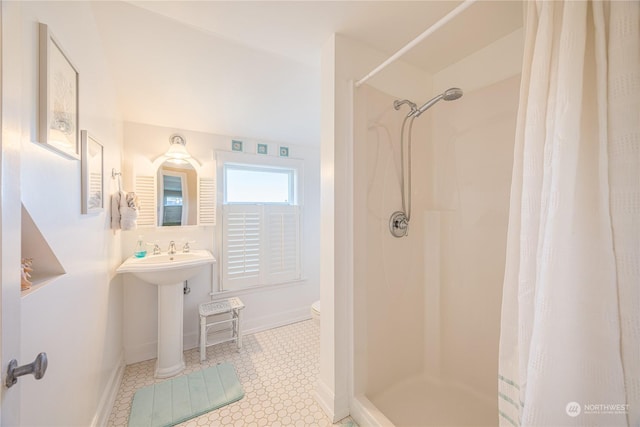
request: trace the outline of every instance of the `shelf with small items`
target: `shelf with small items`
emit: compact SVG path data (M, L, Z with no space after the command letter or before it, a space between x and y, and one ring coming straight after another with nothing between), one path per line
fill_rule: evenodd
M33 293L66 273L66 272L24 205L22 205L21 228L21 296L25 296Z

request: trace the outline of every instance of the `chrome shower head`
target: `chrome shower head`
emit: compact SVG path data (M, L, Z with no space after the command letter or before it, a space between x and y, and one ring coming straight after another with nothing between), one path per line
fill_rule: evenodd
M412 111L417 118L419 116L439 101L443 99L446 101L450 101L458 99L463 96L463 91L459 88L451 88L440 94L428 101L414 112Z
M458 99L463 96L463 91L459 88L451 88L449 89L448 89L442 94L445 101L450 101Z

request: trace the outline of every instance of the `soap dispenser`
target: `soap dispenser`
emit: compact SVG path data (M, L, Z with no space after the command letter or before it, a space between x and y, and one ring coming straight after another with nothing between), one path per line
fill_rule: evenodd
M145 244L144 244L142 236L139 236L134 253L135 258L142 258L146 256L147 252Z

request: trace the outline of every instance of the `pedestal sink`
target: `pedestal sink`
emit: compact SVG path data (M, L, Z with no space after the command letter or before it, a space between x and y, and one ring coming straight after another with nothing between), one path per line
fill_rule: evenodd
M213 255L208 250L193 250L187 253L150 255L143 258L130 257L117 269L117 273L129 273L142 280L158 287L158 354L155 374L155 378L164 378L173 376L181 372L185 367L183 352L183 282L198 274L205 267L215 262Z

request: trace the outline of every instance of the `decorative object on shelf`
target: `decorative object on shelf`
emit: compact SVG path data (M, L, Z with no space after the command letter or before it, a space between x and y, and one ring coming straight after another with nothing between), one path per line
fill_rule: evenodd
M81 214L95 213L102 211L104 207L103 172L103 146L84 129L81 133L81 185L82 197Z
M180 161L183 160L188 159L192 157L186 149L186 139L182 135L174 134L169 137L170 146L165 155L167 158Z
M38 141L47 147L72 159L79 159L80 150L79 119L79 73L63 50L61 46L51 33L47 25L39 23L39 102Z
M34 260L31 258L23 258L21 261L21 291L27 290L31 288L32 283L29 279L31 278L31 272L33 272L32 264Z
M280 146L279 149L279 156L282 157L289 157L289 148L285 146Z
M257 144L257 153L260 154L267 155L268 153L268 145L266 144L259 144L261 143Z
M243 152L243 142L238 140L232 140L232 145L231 143L232 151Z

